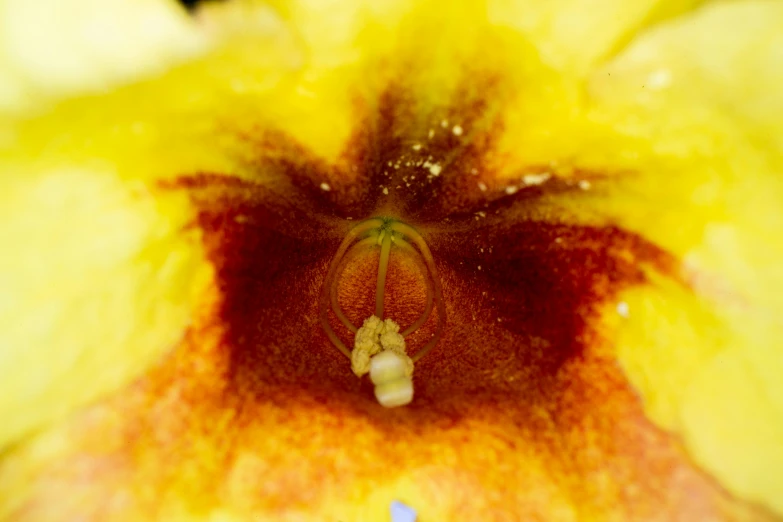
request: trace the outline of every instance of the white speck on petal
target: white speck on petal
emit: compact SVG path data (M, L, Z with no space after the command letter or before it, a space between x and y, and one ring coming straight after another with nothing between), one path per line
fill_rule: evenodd
M457 136L459 136L463 134L463 128L459 125L455 125L452 129L453 134Z
M431 128L428 132L428 138L431 139L434 137L435 131L432 129Z
M578 184L579 188L583 190L587 190L591 187L591 183L587 180L582 180L578 182Z
M505 193L509 195L513 195L514 194L518 191L518 187L516 186L510 185L512 186L507 186L505 189Z
M619 315L626 318L629 317L629 306L626 302L622 301L617 304L617 311Z
M438 164L432 164L429 169L430 173L434 176L439 176L442 170L442 167Z
M445 128L448 127L448 120L445 119L441 121L441 127Z
M389 193L389 189L385 187L384 189L383 187L383 193L386 195L390 194Z
M415 151L419 151L422 147L422 145L417 143L412 146L412 149Z
M539 185L543 183L548 180L552 176L548 173L543 173L539 174L528 174L523 176L522 180L525 185Z
M478 184L478 188L483 192L487 190L487 186L483 182L479 182Z
M331 189L330 185L328 183L324 182L323 181L320 185L320 188L325 191L330 191Z

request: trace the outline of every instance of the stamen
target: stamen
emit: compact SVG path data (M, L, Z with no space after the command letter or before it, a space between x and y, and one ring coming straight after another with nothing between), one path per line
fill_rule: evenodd
M341 308L338 301L338 287L339 277L345 267L343 262L347 252L377 244L381 247L376 286L376 299L375 316L378 321L383 321L385 289L392 243L406 251L414 253L413 258L424 276L426 288L426 304L423 312L416 321L400 334L396 333L398 326L394 326L395 335L399 338L400 347L395 348L411 365L426 355L437 343L442 335L446 319L446 312L442 297L442 289L432 254L422 236L407 224L388 219L374 218L360 223L349 232L341 243L328 269L320 302L320 320L325 333L334 346L350 359L353 355L331 327L328 313L330 308L347 329L358 336L360 330L350 321ZM436 329L431 339L414 355L410 358L404 353L404 338L421 328L427 321L434 307L438 309L438 319ZM361 236L369 233L368 236L353 244ZM413 242L416 248L408 242L405 238ZM374 354L367 352L367 358Z

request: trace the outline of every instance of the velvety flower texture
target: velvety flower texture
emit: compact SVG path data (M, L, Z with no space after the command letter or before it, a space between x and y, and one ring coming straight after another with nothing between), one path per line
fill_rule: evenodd
M575 0L392 1L304 0L207 4L191 13L163 0L4 0L0 5L0 378L0 518L7 520L387 520L393 499L415 507L421 520L498 520L780 520L783 516L783 387L781 381L783 218L783 4L777 1ZM416 228L434 254L447 318L438 346L416 364L412 404L385 410L320 328L319 301L327 269L338 245L356 223L375 216L392 217ZM427 287L414 254L393 247L386 290L386 314L406 326L425 306ZM356 325L373 312L379 250L352 249L337 280L338 301ZM434 317L408 339L413 350L427 341L438 324ZM349 331L335 327L348 345Z

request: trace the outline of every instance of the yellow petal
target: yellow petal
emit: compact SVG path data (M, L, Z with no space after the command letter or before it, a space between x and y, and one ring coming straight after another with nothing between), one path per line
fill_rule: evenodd
M282 40L283 55L289 48L279 20L266 8L253 21L255 32L225 35L204 21L199 31L183 11L167 1L119 2L5 2L2 22L11 28L0 48L2 75L20 86L21 98L6 98L8 111L0 118L0 186L2 190L0 239L10 247L2 258L0 316L0 375L8 390L0 399L0 412L5 420L0 437L5 445L128 383L179 342L195 313L197 299L202 308L212 268L205 258L200 231L191 226L196 213L187 195L173 193L161 185L163 180L198 170L241 172L243 159L232 155L242 136L227 136L222 145L215 131L247 108L241 102L230 105L230 115L213 111L224 94L244 91L226 78L237 64L268 89L266 70L285 70L273 53L230 53L224 39L260 42L272 48ZM177 62L204 52L208 41L214 47L202 62L176 67ZM60 103L34 117L29 117L58 98ZM37 104L25 103L28 94ZM111 92L95 94L111 86Z
M782 513L783 425L783 388L778 377L783 371L783 362L776 348L783 336L780 312L783 301L783 276L779 268L783 245L780 239L783 156L783 103L777 94L783 84L778 50L783 48L783 6L776 2L721 3L649 33L591 77L591 118L612 125L619 133L613 160L617 180L589 199L588 208L601 217L648 237L683 259L683 279L694 293L658 280L656 293L633 291L623 298L631 317L620 330L619 353L621 363L644 396L649 414L667 428L680 433L695 460L739 496L763 503Z
M15 165L12 172L20 177L4 177L1 185L4 199L0 211L0 242L12 246L2 257L0 268L0 375L5 391L0 397L0 413L4 420L0 435L0 444L5 445L126 384L180 341L210 274L197 230L183 232L193 215L185 197L161 197L152 194L145 186L125 184L112 169L79 165L41 170L25 165Z
M535 45L545 62L569 75L581 76L587 73L597 64L619 50L647 27L683 13L704 2L704 0L634 0L622 2L607 0L588 2L577 0L494 0L489 3L489 11L492 22L515 29L528 37Z
M115 122L94 108L94 98L75 100L39 119L24 119L68 95L93 92L153 74L204 49L206 38L197 34L182 11L168 2L7 2L2 3L0 61L0 84L0 186L2 190L0 240L7 246L0 275L0 377L9 389L0 399L0 413L6 421L0 433L0 443L5 445L128 383L179 342L210 277L211 267L205 262L200 231L187 228L195 215L187 196L162 193L147 183L161 176L153 158L161 153L146 147L149 163L134 165L137 150L155 140L156 130L136 119ZM129 116L135 107L124 106L117 109ZM120 95L119 106L128 100Z
M0 113L16 113L30 109L39 110L56 99L87 92L100 92L122 83L158 73L167 67L198 55L208 47L209 39L196 31L183 9L166 0L70 0L66 2L54 0L2 0L0 6Z

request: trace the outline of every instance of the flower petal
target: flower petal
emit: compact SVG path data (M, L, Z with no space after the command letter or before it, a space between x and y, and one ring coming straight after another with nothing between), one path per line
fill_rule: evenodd
M590 87L593 122L610 123L619 135L611 158L586 160L600 170L601 161L615 165L618 181L599 187L581 203L587 214L639 233L681 258L692 293L657 279L655 292L633 291L622 297L633 319L621 325L618 349L621 363L644 396L648 411L661 425L682 435L693 458L737 495L764 504L783 514L780 489L783 452L778 441L783 439L783 390L779 378L783 364L774 347L783 336L779 313L783 283L777 260L783 257L779 231L783 221L779 205L783 192L780 174L783 167L783 105L780 98L783 6L776 2L731 2L717 5L649 33L592 76ZM609 139L596 147L611 152Z
M251 170L236 148L244 140L241 131L248 118L236 118L236 133L216 140L217 129L245 109L240 102L231 106L228 114L217 111L226 92L237 93L225 76L230 74L222 60L229 56L238 60L257 78L269 80L254 91L264 93L279 75L263 74L279 67L291 48L279 20L266 9L255 20L254 32L232 36L283 50L260 59L247 54L231 55L231 47L218 46L200 61L110 92L67 99L34 118L23 108L0 119L2 189L0 237L10 248L0 275L2 322L2 377L9 391L0 400L0 413L9 420L0 431L0 444L6 445L129 383L182 338L198 302L207 301L212 268L205 258L199 230L191 227L196 214L187 195L164 189L164 180L203 169L242 175ZM95 78L108 81L95 55L74 53L84 77L66 67L65 77L77 80L74 89L87 90ZM137 5L123 16L152 23L172 8L153 3ZM6 9L27 9L31 17L48 15L41 4L26 7L9 2Z
M4 177L1 183L4 203L0 207L0 242L10 246L0 261L0 375L5 391L0 398L0 414L5 419L0 430L0 444L4 446L128 383L180 340L211 272L204 258L198 230L182 231L192 218L192 210L185 197L152 195L144 185L124 183L113 169L78 165L44 169L22 164L2 165L20 177Z
M673 1L669 0L634 0L623 2L615 2L608 0L587 3L576 0L539 1L535 0L496 0L489 3L490 18L493 22L503 26L511 27L527 36L536 46L545 62L569 75L580 76L586 74L601 61L619 50L647 27L686 12L701 4L704 0Z
M71 0L64 2L53 0L5 0L0 7L0 113L18 113L28 109L39 110L56 99L87 92L98 92L122 83L153 75L165 68L200 54L209 46L208 38L198 33L184 11L173 2L162 0Z

